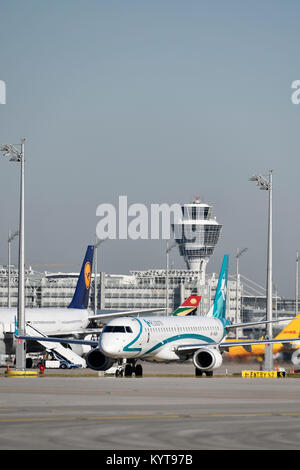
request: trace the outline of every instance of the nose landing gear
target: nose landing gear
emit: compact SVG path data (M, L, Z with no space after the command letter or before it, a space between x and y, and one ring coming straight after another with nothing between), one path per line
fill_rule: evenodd
M129 362L126 362L119 365L116 371L115 376L118 377L122 377L123 375L126 377L131 377L135 374L135 377L142 377L143 375L143 369L141 364L137 364L133 361Z

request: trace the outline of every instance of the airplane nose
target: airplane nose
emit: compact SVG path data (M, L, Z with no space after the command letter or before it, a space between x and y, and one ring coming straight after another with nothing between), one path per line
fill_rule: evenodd
M100 344L99 342L100 349L103 353L109 356L113 356L118 353L119 353L119 342L114 340L115 341L112 341L111 334L106 335L105 333L101 335Z
M109 343L105 334L102 334L100 340L99 344L100 348L103 353L108 353L109 349Z

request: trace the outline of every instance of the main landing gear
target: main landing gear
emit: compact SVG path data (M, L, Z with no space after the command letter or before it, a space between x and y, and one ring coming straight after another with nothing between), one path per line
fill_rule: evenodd
M133 361L130 362L127 362L119 364L115 373L116 378L117 377L123 377L123 376L127 377L131 377L135 374L135 377L142 377L143 375L143 369L141 364L137 364Z
M206 376L208 377L212 377L213 375L213 371L203 371L197 368L195 368L195 376L198 377L203 377L201 376L205 373Z

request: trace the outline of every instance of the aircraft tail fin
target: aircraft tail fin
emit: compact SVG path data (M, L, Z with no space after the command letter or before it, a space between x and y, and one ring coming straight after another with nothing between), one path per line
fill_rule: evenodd
M223 258L223 261L219 277L216 293L213 306L212 315L213 317L221 319L226 319L226 302L227 292L228 270L228 263L229 257L226 253Z
M79 277L73 298L68 308L86 309L88 307L90 286L91 282L92 269L94 250L94 246L90 244L87 248L86 254L84 259Z
M193 295L194 296L191 296L187 299L177 308L173 314L173 316L184 316L193 314L193 312L197 309L201 299L201 296L197 296Z
M18 326L17 317L15 314L14 319L15 333L14 332L15 336L18 336Z
M276 339L292 338L296 338L295 339L300 337L300 313L296 316L290 321L276 337Z

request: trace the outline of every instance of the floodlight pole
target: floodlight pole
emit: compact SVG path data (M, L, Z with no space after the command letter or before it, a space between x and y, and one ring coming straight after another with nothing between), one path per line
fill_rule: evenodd
M235 323L238 323L238 289L239 281L238 283L239 275L239 259L242 254L246 251L247 251L247 248L239 249L237 247L236 260L236 312ZM236 339L238 336L238 332L236 329Z
M98 262L97 249L100 244L106 240L107 239L98 239L97 235L94 247L94 315L97 315L97 272Z
M166 274L165 278L166 292L166 315L170 314L169 313L169 254L173 248L182 246L182 242L177 241L179 242L174 241L170 246L169 244L169 240L167 240L166 243ZM183 302L182 293L181 286L180 288L180 294L181 302ZM175 237L175 233L174 232L174 237ZM173 239L176 240L175 238Z
M299 283L298 278L299 280L299 271L298 267L299 261L299 253L297 249L296 256L296 291L295 314L297 317L298 313L298 303Z
M19 230L19 262L18 285L18 297L17 324L19 335L25 335L25 298L24 259L24 150L26 138L21 139L21 151L18 151L14 145L6 144L0 146L0 151L4 152L4 156L10 156L10 161L19 162L21 166L20 177L20 207ZM26 366L26 344L24 340L18 339L16 345L16 370L25 370Z
M168 315L169 309L169 255L170 251L177 245L175 243L170 246L169 245L169 240L167 240L166 243L166 274L165 278L166 294L166 315Z
M11 233L9 229L8 238L8 296L7 305L9 309L11 307L10 296L10 283L11 285L10 272L11 269L10 264L10 247L12 239L11 238Z
M269 200L268 223L268 241L267 264L267 321L270 323L267 323L267 334L269 339L272 339L273 335L272 318L272 285L273 287L272 278L272 176L273 170L269 170L269 181L267 181L260 175L255 175L250 178L250 181L256 181L259 189L263 190L267 190L269 193ZM265 360L264 364L265 370L273 370L273 344L265 344Z
M272 169L269 172L269 182L268 186L269 196L269 211L268 234L268 255L267 278L267 320L271 322L267 324L267 333L270 340L273 336L272 315L272 288L273 284L272 279ZM265 346L265 370L273 370L273 346L274 345L270 344Z
M166 275L165 279L166 289L166 315L168 315L169 305L169 253L170 249L169 246L169 242L167 239L166 244Z
M21 335L25 335L25 282L24 271L25 267L24 248L24 153L25 139L21 139L21 143L20 162L21 166L20 185L20 211L19 234L19 255L18 298L18 333ZM24 340L18 340L16 346L16 370L25 370L26 366L26 344Z
M11 257L10 253L11 249L11 243L14 239L17 235L18 237L19 232L17 231L12 234L10 230L9 229L8 236L8 308L12 307L11 306L10 290L11 284L11 278L10 274L11 268Z

